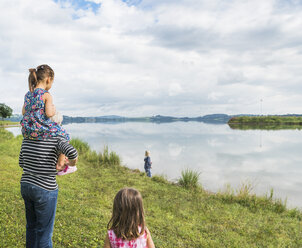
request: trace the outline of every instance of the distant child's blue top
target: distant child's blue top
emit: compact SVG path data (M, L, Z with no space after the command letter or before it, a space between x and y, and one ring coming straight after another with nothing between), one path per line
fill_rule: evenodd
M20 123L22 127L22 133L24 138L42 140L52 137L56 137L60 136L64 138L69 141L70 138L65 129L55 122L51 121L45 114L45 104L43 100L43 95L48 92L42 88L37 88L32 92L27 92L24 101L25 113Z
M150 169L151 167L151 158L148 156L144 158L145 163L144 166L145 169Z

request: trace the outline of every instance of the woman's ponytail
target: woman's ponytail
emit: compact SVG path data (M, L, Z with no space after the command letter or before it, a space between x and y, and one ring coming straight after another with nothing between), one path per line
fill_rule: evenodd
M29 69L29 71L30 73L28 79L29 85L29 89L32 93L34 90L34 89L37 85L38 80L37 79L36 69L34 68L33 68Z

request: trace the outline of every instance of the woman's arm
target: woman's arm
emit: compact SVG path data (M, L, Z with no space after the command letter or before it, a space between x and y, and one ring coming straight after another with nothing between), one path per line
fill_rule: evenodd
M68 165L71 166L75 166L78 160L78 158L74 159L72 159L68 160Z
M73 166L75 165L78 159L78 154L76 149L64 139L59 139L58 143L58 147L57 147L59 152L63 154L68 158L69 162L69 164L67 165Z
M108 232L105 239L104 248L111 248L110 242L109 239Z
M150 248L155 248L155 246L150 233L147 227L146 226L147 236L147 247Z
M52 96L47 92L43 95L43 99L45 103L45 113L49 118L55 115L56 110L54 105L53 103Z

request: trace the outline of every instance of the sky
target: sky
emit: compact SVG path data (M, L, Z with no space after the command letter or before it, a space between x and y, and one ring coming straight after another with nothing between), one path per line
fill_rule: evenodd
M107 115L138 116L167 115L191 117L217 113L234 114L286 114L291 113L302 114L302 2L297 0L126 0L0 0L0 102L9 105L16 114L21 113L24 97L28 89L28 69L36 67L41 64L48 64L54 69L55 77L53 86L50 90L57 110L65 115L76 116L98 116Z

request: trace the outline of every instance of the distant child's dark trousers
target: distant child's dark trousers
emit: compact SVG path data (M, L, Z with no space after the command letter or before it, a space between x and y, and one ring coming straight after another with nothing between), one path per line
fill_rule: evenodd
M145 171L148 177L152 177L151 170L150 168L145 168Z

